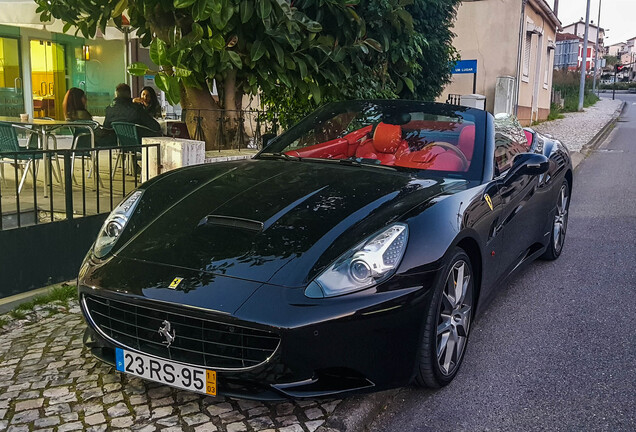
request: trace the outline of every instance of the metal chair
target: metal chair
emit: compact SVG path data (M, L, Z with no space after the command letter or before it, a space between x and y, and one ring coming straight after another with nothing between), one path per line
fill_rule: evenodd
M136 158L137 153L141 153L142 136L155 136L159 132L144 126L132 123L124 122L112 122L111 125L117 137L118 144L122 149L118 155L111 175L113 175L122 156L122 154L133 154L135 157L131 158L134 163L133 169L128 171L129 172L134 171L136 175ZM122 168L124 162L122 160Z
M31 150L37 150L42 149L39 145L39 134L35 130L31 129L31 133L27 141L27 148ZM57 173L54 169L52 172L56 180L61 183L62 180L59 159L56 154L54 155L49 155L50 159L55 161L57 170ZM57 150L57 137L53 134L47 134L47 143L42 143L43 147L46 144L45 148L49 149ZM56 119L48 117L43 117L38 120L50 120L52 121ZM53 140L53 146L51 147L48 141ZM51 168L54 166L50 164Z
M34 175L37 179L37 172L38 168L36 162L42 159L42 153L33 153L32 149L20 147L16 129L22 129L29 133L34 133L31 129L10 123L0 122L0 176L5 184L4 168L4 164L12 164L25 165L21 168L23 172L18 188L18 194L20 193L23 186L30 166L32 167Z
M93 171L97 172L96 176L98 177L100 182L102 181L95 167L95 155L93 150L96 148L95 141L95 132L98 128L100 123L90 120L79 120L74 122L79 126L68 126L73 135L72 148L73 152L71 156L71 166L72 178L75 184L78 184L74 171L75 158L78 157L84 158L88 156L91 160L91 165L89 171L88 178L92 176Z

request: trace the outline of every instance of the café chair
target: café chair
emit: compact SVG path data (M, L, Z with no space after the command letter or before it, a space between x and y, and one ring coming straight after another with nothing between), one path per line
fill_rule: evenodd
M18 194L20 194L30 167L33 171L34 176L37 178L38 165L37 162L42 159L42 153L34 153L34 149L20 147L16 129L20 129L32 134L35 132L26 127L4 122L0 122L0 174L3 184L6 184L4 173L4 164L17 164L23 172L18 188Z
M113 175L119 163L122 158L122 154L131 156L134 155L134 157L128 159L129 168L128 172L134 172L135 175L140 174L137 170L137 160L140 159L142 141L142 137L153 136L158 136L160 132L138 124L123 122L112 122L111 125L117 137L118 146L120 146L121 150L118 155L111 175ZM122 169L124 162L122 160Z

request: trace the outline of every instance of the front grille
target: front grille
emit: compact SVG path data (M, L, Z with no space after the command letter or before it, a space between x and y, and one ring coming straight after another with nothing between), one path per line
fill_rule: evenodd
M152 355L185 363L213 368L237 369L250 368L266 361L277 349L280 339L276 333L244 326L197 318L189 315L187 310L177 313L162 309L161 305L145 306L136 305L126 302L87 295L83 296L88 315L101 332L118 344ZM164 338L158 332L164 321L168 321L177 336L168 348Z

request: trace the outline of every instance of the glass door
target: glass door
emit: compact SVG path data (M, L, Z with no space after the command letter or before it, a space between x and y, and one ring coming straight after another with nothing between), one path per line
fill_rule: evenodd
M19 117L20 114L25 112L23 89L21 74L21 66L19 44L19 38L0 37L0 116Z
M64 120L62 104L67 88L66 81L65 46L51 41L43 40L30 40L31 68L31 73L33 96L34 118L38 118L47 117L60 120Z

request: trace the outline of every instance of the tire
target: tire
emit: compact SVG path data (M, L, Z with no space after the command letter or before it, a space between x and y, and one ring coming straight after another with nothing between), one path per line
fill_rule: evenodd
M550 243L541 258L545 260L556 260L561 254L565 240L567 229L570 199L570 187L568 181L564 180L560 189L556 204L557 208L552 225L552 234L550 237Z
M422 339L416 367L415 382L419 387L440 388L450 383L458 372L462 362L466 348L474 310L474 275L470 259L463 249L455 248L437 280L434 293L426 315ZM462 293L456 302L457 295L453 294L457 285L456 281L460 276L460 269L463 275Z

